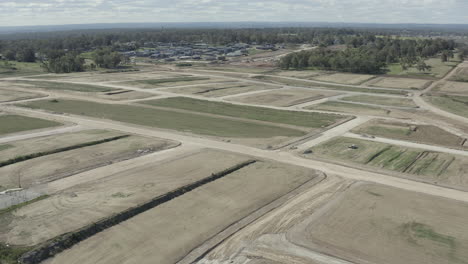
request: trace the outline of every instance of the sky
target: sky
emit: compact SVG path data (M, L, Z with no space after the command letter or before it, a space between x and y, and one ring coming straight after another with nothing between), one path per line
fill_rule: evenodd
M312 0L0 0L0 26L48 25L102 23L153 22L240 22L244 21L253 22L351 22L374 23L423 23L446 24L468 24L468 0Z

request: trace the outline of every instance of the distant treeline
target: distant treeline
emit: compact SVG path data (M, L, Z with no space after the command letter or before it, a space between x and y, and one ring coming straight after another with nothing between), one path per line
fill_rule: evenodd
M429 69L430 67L424 63L423 59L437 55L440 53L447 57L453 57L453 51L457 45L453 40L439 39L405 39L367 35L368 36L356 36L347 40L347 49L343 50L332 50L323 48L307 51L303 51L290 54L282 58L280 62L280 67L284 69L301 69L314 68L319 69L358 73L381 73L388 64L393 63L400 63L404 69L416 65L419 70L424 71Z

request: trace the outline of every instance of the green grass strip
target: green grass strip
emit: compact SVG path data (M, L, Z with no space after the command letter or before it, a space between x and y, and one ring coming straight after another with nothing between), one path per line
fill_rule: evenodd
M79 144L65 147L52 150L43 152L39 152L22 156L20 156L4 161L0 162L0 168L6 166L16 163L36 158L44 156L58 153L67 151L81 148L100 144L109 142L117 140L124 138L129 137L129 135L121 135L123 136L118 136L110 138L94 141Z

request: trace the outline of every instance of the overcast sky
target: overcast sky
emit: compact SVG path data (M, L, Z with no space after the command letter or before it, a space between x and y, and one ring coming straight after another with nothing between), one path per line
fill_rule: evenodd
M377 23L445 23L468 24L468 0L0 0L0 26L76 24L97 23L132 22L223 22L234 21L285 22L289 21L312 22L354 22Z

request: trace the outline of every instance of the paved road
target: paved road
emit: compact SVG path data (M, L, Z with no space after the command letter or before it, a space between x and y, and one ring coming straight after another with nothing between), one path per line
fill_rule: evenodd
M247 146L228 143L200 137L178 134L171 131L165 131L107 120L103 120L73 115L60 115L29 109L21 108L10 106L0 106L6 110L41 117L53 117L77 123L91 128L112 129L146 136L162 138L178 141L185 145L193 145L203 148L205 147L238 153L257 157L309 168L319 170L329 174L337 175L354 180L373 182L407 190L424 193L447 198L461 201L468 202L468 196L467 192L446 188L396 177L387 176L375 173L320 161L306 159L289 152L263 150Z

